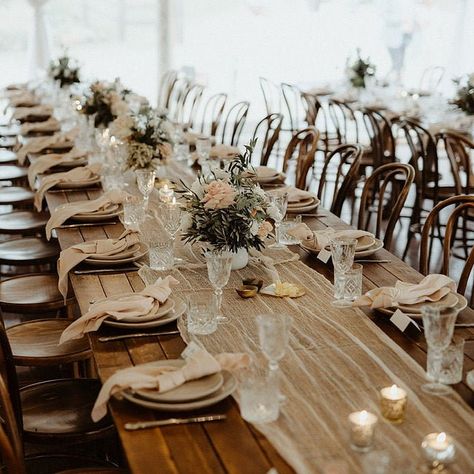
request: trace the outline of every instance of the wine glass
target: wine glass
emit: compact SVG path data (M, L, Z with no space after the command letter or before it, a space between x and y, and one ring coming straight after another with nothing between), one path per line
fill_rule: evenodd
M175 263L179 263L182 260L174 258L174 248L175 244L176 236L179 231L181 226L181 222L182 210L179 204L177 203L174 197L171 203L162 203L160 206L160 217L164 227L170 236L172 241L173 255L173 259Z
M275 382L278 388L279 368L279 362L285 355L289 340L289 335L292 322L292 317L286 314L273 313L263 314L257 316L257 323L260 346L263 353L269 362L269 375ZM287 399L283 394L279 393L279 400L283 402Z
M453 334L458 311L454 308L442 308L426 305L421 308L423 321L424 333L428 346L428 350L432 356L430 359L433 364L433 369L431 372L435 381L422 385L422 389L427 393L440 396L450 394L451 388L445 385L440 382L440 374L443 352L450 344Z
M196 140L196 152L200 161L206 161L208 160L210 156L210 152L212 144L210 139L206 137L198 137Z
M275 243L268 246L271 248L283 248L286 246L281 243L281 231L280 227L287 210L288 202L288 192L283 194L275 195L270 195L269 198L270 204L274 206L278 212L278 216L274 216L275 234Z
M135 171L136 175L136 179L138 188L144 198L145 204L147 207L149 196L154 188L155 176L155 170L142 169Z
M335 272L343 274L347 273L353 266L357 241L356 239L347 238L343 237L337 237L332 239L330 243L332 260Z
M205 255L208 272L208 277L212 286L213 286L216 298L217 321L220 323L225 323L229 321L227 317L223 316L221 313L222 293L223 294L222 288L228 283L230 277L232 261L232 257L230 253L221 251L214 250L212 251L207 251Z

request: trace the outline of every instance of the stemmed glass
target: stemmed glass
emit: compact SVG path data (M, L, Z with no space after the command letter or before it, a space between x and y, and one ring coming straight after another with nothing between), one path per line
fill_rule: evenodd
M181 226L181 222L182 210L179 204L177 203L174 197L171 203L162 203L160 206L160 217L164 227L170 236L172 241L173 257L174 263L178 263L182 260L174 258L174 248L175 244L176 236L179 231Z
M270 203L275 207L278 212L278 216L274 216L275 226L275 243L268 246L271 248L283 248L286 246L281 243L281 231L280 227L286 213L288 204L288 193L277 195L270 195L269 198Z
M154 187L155 177L155 170L142 169L142 170L135 170L137 185L139 190L144 197L145 207L147 207L149 197Z
M204 175L210 174L210 166L209 164L210 152L212 144L210 139L206 137L198 137L196 140L196 152L198 156L198 162L201 167L202 173Z
M221 314L222 293L223 294L222 288L228 283L230 277L232 261L232 257L230 253L221 251L217 251L207 251L205 255L208 272L208 277L212 286L213 286L216 297L216 301L217 319L218 323L225 323L229 321L229 319Z
M269 375L275 382L278 388L279 370L279 362L285 355L289 340L289 337L292 320L291 316L284 314L270 313L256 316L260 346L263 353L269 362ZM286 397L279 392L279 398L280 402L286 401Z
M450 344L454 331L454 327L458 312L455 308L438 308L426 305L421 308L424 329L424 333L428 346L428 351L432 353L431 359L433 364L432 374L435 381L422 385L422 390L433 395L443 396L451 393L451 388L445 385L440 382L440 375L443 352Z
M341 237L342 238L334 238L330 243L332 260L335 272L346 274L352 267L354 262L355 253L357 241L356 239L345 238Z

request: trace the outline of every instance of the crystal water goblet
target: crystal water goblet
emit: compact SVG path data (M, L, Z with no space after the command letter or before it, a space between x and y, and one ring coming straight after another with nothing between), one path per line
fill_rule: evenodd
M275 232L275 243L268 246L271 248L284 248L285 245L281 243L281 224L285 216L287 210L288 202L288 193L277 195L270 195L269 198L270 204L274 206L278 212L274 218Z
M449 345L453 337L454 327L458 312L456 308L442 308L426 305L421 308L425 339L428 345L428 352L430 352L430 358L432 362L432 374L434 381L422 385L422 390L429 394L441 396L449 394L452 391L451 388L441 383L440 380L441 367L443 352Z
M155 170L142 169L140 170L135 170L137 185L140 192L144 196L145 207L147 207L149 197L154 187L155 179L156 175Z
M352 267L354 262L355 252L357 240L355 239L345 238L341 237L332 239L330 245L333 264L335 271L339 273L347 273Z
M223 293L222 288L226 286L230 277L232 261L232 257L230 253L226 252L213 250L214 251L207 251L205 255L208 273L208 277L212 286L213 286L216 297L217 319L218 323L225 323L229 321L229 319L221 314L222 295Z
M292 317L286 314L273 313L257 315L257 323L260 347L262 351L269 363L269 375L275 382L278 388L279 372L279 362L285 355L289 341L289 337L292 321ZM286 401L286 397L278 390L279 394L279 400L282 402Z
M209 138L205 137L198 137L196 140L196 152L198 156L200 162L209 160L211 147L212 146L211 141Z
M175 264L180 263L183 259L178 259L174 257L174 250L176 238L181 226L181 219L183 211L182 212L181 206L177 203L175 197L171 202L167 203L162 203L160 206L160 217L164 227L170 236L172 241L173 251L173 259Z

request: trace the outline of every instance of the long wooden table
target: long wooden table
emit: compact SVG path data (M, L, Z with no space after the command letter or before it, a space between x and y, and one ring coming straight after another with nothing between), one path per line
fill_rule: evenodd
M131 472L136 473L217 473L221 472L242 473L263 473L274 467L281 473L292 472L291 468L260 433L241 418L236 403L230 398L213 407L212 412L225 412L228 418L225 422L166 427L138 432L126 432L123 424L130 421L159 419L162 415L130 404L124 401L113 400L110 405L112 414ZM185 346L181 338L176 336L157 336L104 343L98 341L98 334L93 333L89 336L99 377L103 381L118 369L159 359L178 357ZM124 274L102 275L70 275L70 280L82 314L86 312L92 300L142 289L144 285L136 271ZM422 277L419 273L385 250L377 252L377 258L389 259L392 263L364 265L364 291L379 286L392 285L399 279L411 282L418 282ZM426 345L423 336L416 332L402 333L383 316L367 310L367 316L416 361L424 367L426 363ZM124 230L121 224L57 230L60 245L63 249L80 242L93 239L118 236ZM98 197L101 191L47 193L47 202L51 211L59 204ZM328 212L319 209L317 216L305 219L309 226L315 230L330 226L337 228L347 228L347 224ZM300 249L294 248L300 255L303 262L328 278L332 279L332 268ZM464 366L465 372L474 368L474 343L466 343ZM453 386L470 406L474 407L474 393L463 383ZM456 329L461 336L472 337L474 333L472 328ZM115 334L109 328L101 328L100 335Z

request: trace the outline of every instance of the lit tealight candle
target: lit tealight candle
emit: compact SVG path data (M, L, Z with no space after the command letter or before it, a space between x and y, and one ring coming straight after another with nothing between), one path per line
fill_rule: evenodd
M169 184L164 184L159 190L159 196L160 200L164 203L170 203L173 201L174 195L174 191L167 185Z
M450 463L454 458L456 450L453 438L442 431L441 433L431 433L425 436L421 445L426 459L433 463L440 464L438 463L445 464Z
M407 392L395 384L390 387L385 387L380 391L381 397L381 409L383 417L389 421L398 424L403 422L405 414L407 402Z
M351 445L354 450L365 452L369 450L373 444L374 432L377 421L377 416L364 410L363 411L351 413L349 416L349 421L351 425Z

